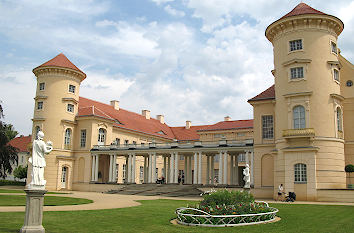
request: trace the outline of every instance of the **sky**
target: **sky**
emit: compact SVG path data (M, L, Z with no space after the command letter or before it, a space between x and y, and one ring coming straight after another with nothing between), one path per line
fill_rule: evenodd
M4 108L5 122L11 123L20 134L27 135L31 133L36 81L32 69L51 59L60 53L64 53L73 63L87 74L87 78L81 83L80 95L109 104L109 100L119 100L121 108L140 113L144 109L150 110L153 117L162 113L168 126L184 126L186 120L192 121L192 125L212 124L223 120L225 116L229 116L234 120L253 118L252 107L247 101L273 84L274 79L271 73L273 66L273 53L271 44L264 35L267 26L293 9L301 1L289 0L222 0L91 0L0 0L0 99ZM338 46L349 61L354 62L354 1L346 0L327 1L319 0L311 0L304 2L312 7L325 13L336 16L344 22L345 28L338 41Z

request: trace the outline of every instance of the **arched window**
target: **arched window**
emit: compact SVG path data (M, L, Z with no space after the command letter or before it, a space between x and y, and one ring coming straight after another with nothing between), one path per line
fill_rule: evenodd
M67 128L65 132L64 144L66 148L69 148L71 143L71 129L69 128Z
M104 145L105 143L106 133L105 129L101 128L100 127L98 134L98 145Z
M41 127L37 126L35 128L35 139L37 139L38 133L41 129L39 128Z
M306 164L299 163L294 165L294 182L297 183L306 183L307 181L307 175Z
M342 131L342 112L340 107L337 107L337 111L336 109L337 115L337 129L338 131Z
M299 105L293 108L293 123L294 129L301 129L306 128L305 112L305 108L303 106Z

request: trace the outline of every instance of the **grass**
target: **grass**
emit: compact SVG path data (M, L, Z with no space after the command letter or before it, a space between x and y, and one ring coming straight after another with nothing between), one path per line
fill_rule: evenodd
M185 206L191 201L163 200L151 200L147 201L141 201L142 205L134 207L108 210L75 211L67 212L44 212L43 224L47 232L133 232L210 232L292 232L299 232L303 233L310 232L319 232L323 233L330 232L351 232L354 228L354 206L348 206L303 205L285 204L271 204L271 206L278 208L281 221L275 223L250 226L227 228L206 228L198 227L178 226L172 225L169 221L175 217L174 211L178 207ZM23 223L24 212L0 213L1 224L0 225L0 232L18 232Z
M92 203L93 201L88 199L80 198L61 197L53 196L45 196L44 201L44 205L47 206L51 206L72 205L76 205ZM0 195L0 206L26 206L26 196L24 195Z
M23 190L19 189L0 189L0 193L25 193ZM70 193L58 192L48 192L45 194L68 194Z

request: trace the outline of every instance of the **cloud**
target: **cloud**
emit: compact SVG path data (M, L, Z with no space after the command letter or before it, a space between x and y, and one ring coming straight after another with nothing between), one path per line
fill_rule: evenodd
M180 17L184 17L185 15L186 14L182 11L177 10L173 8L169 5L168 5L164 7L164 10L169 14L173 16Z
M158 5L164 4L168 2L172 2L175 0L150 0L153 2L157 4Z

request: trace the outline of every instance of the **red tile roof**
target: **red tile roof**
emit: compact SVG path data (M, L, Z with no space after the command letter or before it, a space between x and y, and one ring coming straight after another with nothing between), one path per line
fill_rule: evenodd
M273 85L267 89L256 96L248 100L248 102L251 101L257 101L264 100L275 99L275 85Z
M17 137L11 140L8 144L16 148L18 148L19 152L27 152L27 146L30 142L31 144L31 135L27 136L23 136Z
M203 129L198 130L199 132L204 131L210 131L223 130L240 129L253 128L253 119L249 120L245 120L227 121L222 121L217 123L213 125L211 125Z
M36 69L40 67L52 67L52 66L56 67L60 67L69 68L80 72L84 74L85 78L86 76L86 74L78 68L62 53L61 53L52 59L35 68Z
M102 103L89 99L83 97L79 97L79 106L78 117L89 116L95 116L115 121L114 126L125 129L149 134L156 136L162 137L168 139L174 139L175 137L172 131L169 126L165 124L161 124L159 120L153 118L147 119L143 115L128 111L121 108L118 110L114 109L114 107L110 105ZM164 134L159 133L161 130Z
M304 3L300 3L291 11L282 17L281 19L293 16L309 14L328 15L311 7Z
M188 129L187 130L184 126L180 127L170 127L175 136L177 140L181 141L198 140L199 140L200 137L197 131L208 127L211 125L200 125L198 126L192 126Z

